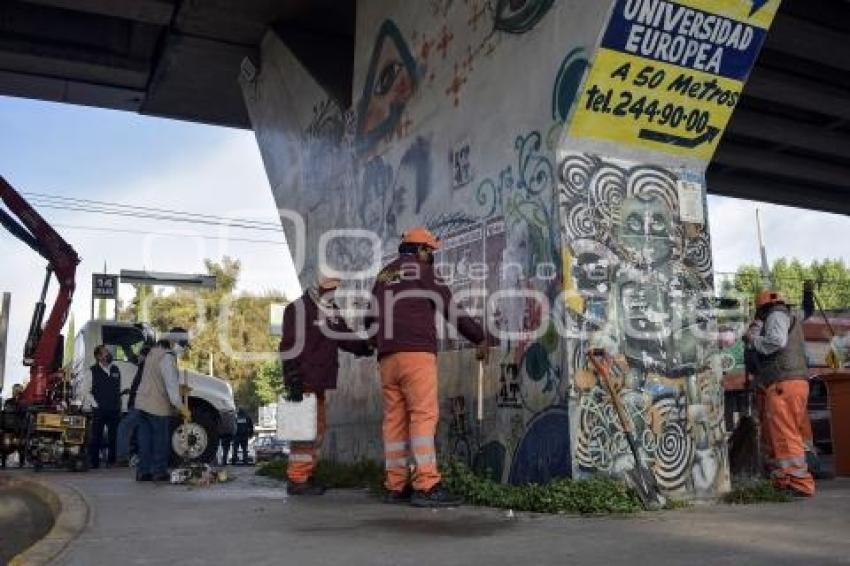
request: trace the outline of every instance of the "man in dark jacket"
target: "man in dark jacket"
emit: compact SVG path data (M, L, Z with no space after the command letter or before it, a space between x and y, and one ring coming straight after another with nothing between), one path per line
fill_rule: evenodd
M103 443L104 426L107 430L107 465L114 465L116 461L116 454L117 432L121 416L121 376L119 368L112 361L112 357L105 345L98 345L94 351L96 362L90 369L91 374L90 389L90 404L93 415L89 451L90 464L92 468L99 468L100 462L100 448Z
M434 441L439 416L437 362L437 332L435 315L438 311L469 341L478 345L477 358L486 361L488 351L486 335L481 326L458 305L449 288L437 277L433 264L435 252L441 244L427 229L419 227L407 231L399 248L399 257L388 265L378 274L373 290L373 307L366 326L377 325L375 340L377 344L384 408L383 435L385 452L387 501L393 503L409 501L416 506L428 507L456 505L462 502L442 488ZM408 461L412 455L417 469L411 488Z
M284 313L280 346L284 378L289 400L300 402L305 392L315 394L317 401L317 436L314 442L291 442L287 471L289 481L287 490L290 495L322 495L324 487L312 481L312 476L317 464L326 425L325 392L336 388L339 367L338 356L339 348L362 357L371 355L372 350L367 341L351 331L345 322L333 300L333 294L340 284L338 279L321 277L316 286L311 288L295 301L286 306Z
M243 408L239 408L237 413L236 424L236 432L233 442L233 450L231 464L236 465L240 448L242 452L242 464L245 465L249 464L248 457L248 443L254 432L254 427L253 420Z

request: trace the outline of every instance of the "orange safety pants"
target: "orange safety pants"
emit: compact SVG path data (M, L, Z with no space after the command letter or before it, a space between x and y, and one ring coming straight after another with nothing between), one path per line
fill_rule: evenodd
M326 411L324 394L317 394L317 435L315 440L311 442L290 442L290 452L287 467L287 478L294 483L304 483L312 476L318 463L320 450L326 429Z
M428 491L441 481L441 476L438 470L434 442L439 416L436 355L428 352L400 352L388 355L380 360L380 372L382 385L384 414L383 431L386 471L385 488L391 491L402 491L410 480L409 460L412 455L416 467L412 483L415 490Z
M778 382L759 390L758 404L762 438L761 443L767 466L774 486L781 489L789 488L808 495L815 495L815 482L808 469L805 455L807 443L811 441L811 427L807 411L809 384L804 378Z

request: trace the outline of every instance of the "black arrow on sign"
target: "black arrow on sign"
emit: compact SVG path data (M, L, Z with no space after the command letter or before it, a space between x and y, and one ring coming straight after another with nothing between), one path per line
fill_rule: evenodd
M694 138L686 138L673 134L665 133L647 129L640 129L638 138L656 142L674 145L679 147L692 148L696 147L704 143L708 143L714 140L720 132L719 128L712 126L708 126L705 132Z

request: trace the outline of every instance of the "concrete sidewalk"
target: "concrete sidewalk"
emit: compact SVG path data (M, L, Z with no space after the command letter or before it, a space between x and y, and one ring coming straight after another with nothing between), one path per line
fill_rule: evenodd
M506 511L468 507L435 511L385 505L361 491L332 491L320 498L286 498L279 482L253 476L252 469L231 468L239 475L233 483L203 488L133 483L127 470L96 471L86 474L44 473L44 479L70 485L85 494L93 511L93 525L62 555L61 564L87 566L119 564L229 564L378 565L456 565L621 564L650 563L656 566L671 564L850 564L850 479L819 483L820 495L815 500L751 506L708 505L625 518L589 518L519 514L511 518Z

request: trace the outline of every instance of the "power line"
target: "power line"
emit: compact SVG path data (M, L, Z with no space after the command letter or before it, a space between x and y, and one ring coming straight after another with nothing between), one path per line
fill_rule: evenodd
M164 232L137 230L107 227L95 227L72 225L57 223L59 224L51 224L55 227L70 229L93 231L147 235L155 235L179 237L197 237L205 239L234 241L252 243L264 243L279 245L286 245L286 242L282 241L267 240L244 238L225 238L217 236L184 233Z
M75 205L61 205L37 203L33 205L39 208L62 210L105 215L112 216L119 216L133 218L141 218L164 221L228 227L234 228L273 232L281 233L282 229L280 226L273 228L235 222L224 222L218 221L186 218L179 216L172 216L160 214L124 212L120 210L98 209L74 206Z
M146 218L158 220L187 222L210 225L217 225L238 228L281 232L281 227L278 223L241 218L227 217L178 210L130 205L122 203L84 199L39 193L24 192L25 195L34 197L34 206L53 209L66 210L88 213L111 214L120 216Z
M195 216L201 218L229 221L233 220L263 225L270 227L279 227L278 222L271 222L249 219L229 217L170 209L166 209L136 205L132 205L113 201L104 201L100 200L84 199L44 193L30 192L24 192L23 194L34 197L37 199L44 199L56 201L68 201L78 203L100 205L110 207L117 207L125 209Z

